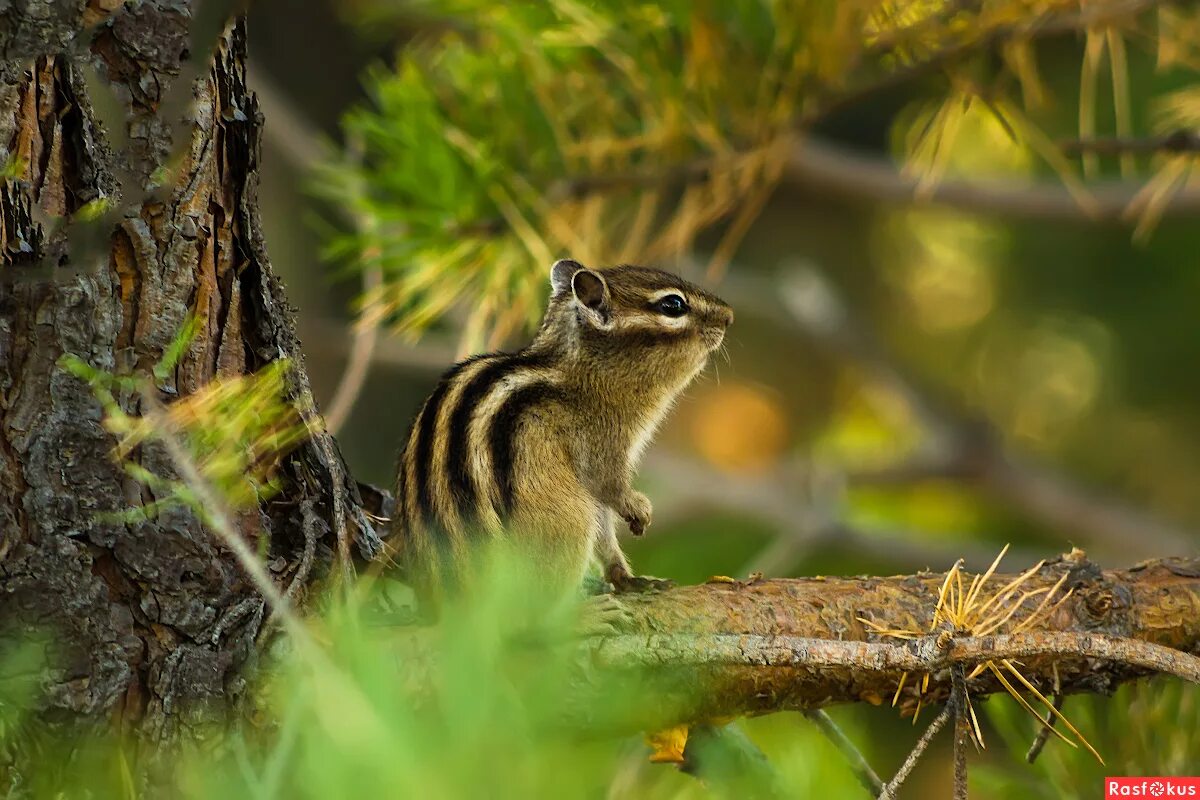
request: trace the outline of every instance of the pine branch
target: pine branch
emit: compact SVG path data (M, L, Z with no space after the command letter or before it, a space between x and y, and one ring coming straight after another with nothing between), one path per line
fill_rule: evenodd
M1160 4L1160 0L1119 0L1108 4L1099 4L1077 13L1050 13L987 29L979 35L945 47L916 62L887 73L875 80L830 96L828 100L817 103L800 118L801 127L808 127L830 116L908 85L919 79L982 53L991 51L1007 42L1081 33L1089 28L1113 23L1123 19L1133 19ZM871 55L882 56L888 53L892 45L884 45L867 52Z
M1044 15L1035 19L992 28L981 35L948 47L858 87L831 92L826 100L818 100L797 118L795 136L783 177L788 184L883 202L922 202L1005 216L1045 219L1121 220L1142 187L1140 183L1117 181L1088 185L1089 201L1086 208L1063 186L1049 183L1029 184L999 181L944 181L918 197L919 178L905 175L884 159L859 154L803 132L824 118L907 85L927 75L1009 41L1067 34L1125 19L1133 19L1160 4L1155 0L1130 0L1102 5L1077 13ZM664 168L598 175L578 175L562 179L548 189L546 196L556 201L636 188L674 188L707 180L720 169L716 159L703 158ZM1200 138L1185 131L1141 140L1101 140L1064 142L1067 151L1147 152L1189 152L1195 150ZM1165 209L1168 215L1190 215L1200 209L1200 191L1182 189ZM883 54L888 48L883 46L868 53Z
M879 626L900 628L931 619L943 575L922 575L885 578L820 578L707 584L623 599L638 632L599 641L593 645L590 661L599 672L627 676L654 702L641 705L632 717L621 716L597 723L625 730L660 729L684 722L861 701L879 702L893 695L902 672L931 674L922 704L945 702L951 695L950 667L1004 658L1023 660L1022 672L1031 682L1050 692L1057 672L1062 693L1110 692L1116 685L1160 671L1200 683L1200 578L1200 559L1166 559L1123 570L1102 571L1077 553L1044 565L1022 590L1052 587L1066 571L1072 595L1056 611L1017 634L979 637L930 635L906 642L876 638L860 620L865 616ZM969 681L973 697L1004 690L986 673ZM901 706L915 707L917 696L911 689L901 695ZM998 586L1015 576L994 576Z

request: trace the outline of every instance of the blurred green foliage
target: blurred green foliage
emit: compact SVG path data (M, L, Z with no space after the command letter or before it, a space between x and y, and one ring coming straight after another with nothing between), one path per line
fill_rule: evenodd
M173 750L111 738L55 741L52 728L19 713L37 705L30 677L54 666L54 650L24 649L0 659L0 749L35 756L33 772L0 772L14 796L53 797L327 798L332 797L446 797L681 798L710 796L701 783L669 766L648 763L649 747L636 736L599 735L593 725L634 700L616 689L603 691L595 708L580 703L580 680L592 680L591 690L603 687L573 642L573 613L514 628L523 593L511 585L511 576L525 574L496 564L488 570L475 602L451 607L437 629L397 628L380 618L379 607L408 601L404 587L383 583L349 601L330 598L324 612L305 621L310 632L321 644L321 657L310 658L279 635L248 721L237 729L211 728ZM794 715L748 723L750 734L768 749L789 795L803 795L819 788L836 796L855 796L855 780L831 745Z
M1073 722L1099 743L1106 763L1098 764L1085 750L1068 748L1060 742L1049 741L1031 768L1024 758L1032 740L1030 719L1011 703L987 702L987 715L1007 753L985 763L979 774L979 785L991 796L1017 796L1029 798L1091 798L1100 794L1105 776L1170 775L1196 775L1200 767L1200 692L1197 687L1163 678L1121 688L1110 697L1081 696L1069 698L1063 709Z
M479 601L450 608L442 626L421 631L391 626L382 610L411 600L403 586L382 582L348 600L330 595L323 612L305 621L321 648L321 658L308 657L279 633L247 721L237 728L200 730L179 748L164 749L115 737L62 741L50 725L25 714L37 706L37 676L55 668L55 647L30 644L0 653L0 753L35 757L33 771L0 770L11 797L148 797L227 798L432 797L697 798L728 795L667 765L649 763L650 748L639 737L598 734L593 725L634 700L616 689L601 694L600 707L580 706L578 680L591 674L572 643L570 614L514 629L516 603L524 602L507 577L522 573L497 566L489 570ZM1165 679L1120 690L1114 698L1072 697L1065 710L1107 758L1107 767L1052 738L1035 767L1022 762L1037 725L1012 701L1001 696L975 701L985 724L987 750L972 756L974 788L984 797L1095 797L1105 774L1188 774L1200 766L1200 691ZM798 713L790 712L737 722L769 759L785 796L866 797L840 753ZM879 754L915 742L920 729L899 723L890 709L832 709L835 718L885 778L895 766ZM944 734L900 796L937 796L944 792L949 768Z

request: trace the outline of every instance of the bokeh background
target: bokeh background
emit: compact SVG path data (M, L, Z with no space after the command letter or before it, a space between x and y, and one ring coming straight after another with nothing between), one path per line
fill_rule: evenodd
M1149 557L1196 553L1200 528L1200 335L1200 214L1185 170L1161 219L1112 215L1093 220L1062 203L1064 178L1103 184L1105 192L1147 184L1164 165L1151 144L1127 157L1080 158L1060 141L1091 134L1143 141L1162 132L1158 99L1194 86L1196 74L1183 44L1163 55L1164 13L1199 31L1193 6L1146 3L1119 31L1092 71L1098 90L1089 98L1087 60L1096 58L1094 37L1070 30L1030 41L1038 80L997 79L1036 118L1042 138L1019 136L983 101L955 118L955 138L931 169L947 182L994 180L1016 193L1014 202L929 203L890 179L931 124L929 109L963 79L937 72L902 81L823 116L810 128L810 168L786 170L720 271L710 267L729 230L728 219L701 231L687 249L653 262L707 283L734 305L737 315L724 356L687 392L647 457L639 482L655 503L654 526L644 539L626 543L636 569L688 583L723 576L888 573L947 569L958 557L979 570L1007 543L1012 570L1079 547L1098 563L1121 567ZM294 304L317 401L328 411L354 357L356 306L365 276L343 252L328 254L346 223L323 181L357 144L342 125L352 109L373 109L368 71L385 76L411 48L426 46L445 31L445 20L388 0L258 0L249 10L252 79L266 117L261 203L270 254ZM987 795L1100 796L1100 776L1200 764L1195 737L1174 744L1177 761L1149 763L1164 753L1128 734L1132 727L1197 728L1197 697L1158 681L1111 701L1075 699L1066 707L1110 761L1108 771L1052 742L1037 769L1022 765L1033 722L987 703L993 745L980 759L991 771L975 780ZM352 469L361 480L388 486L398 438L441 371L468 346L471 303L458 303L417 339L380 328L362 385L337 435ZM881 772L890 773L918 734L887 707L836 711ZM808 742L812 787L852 785L797 715L752 722L749 731L770 755L786 742ZM1022 65L998 44L983 51L966 72L993 96L992 78ZM634 759L608 796L638 797L639 781L688 780ZM919 767L909 792L940 796L948 784L948 759L929 758ZM914 3L905 12L949 20L982 4ZM518 324L499 341L519 347L529 330ZM1095 131L1081 130L1080 103L1094 110ZM1055 189L1050 210L1036 202L1043 187ZM403 272L403 263L386 265L385 277Z

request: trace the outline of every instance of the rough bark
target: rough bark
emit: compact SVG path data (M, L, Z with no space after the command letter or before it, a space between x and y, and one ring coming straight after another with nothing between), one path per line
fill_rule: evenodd
M647 702L611 709L614 718L598 722L624 730L652 729L790 709L813 709L837 703L890 701L903 671L937 660L924 702L943 702L950 694L950 661L963 656L973 663L1009 651L1022 662L1021 672L1048 695L1056 669L1064 692L1111 693L1119 684L1153 673L1155 668L1099 657L1100 653L1129 656L1107 636L1168 648L1165 655L1200 654L1200 559L1164 559L1121 570L1103 570L1077 553L1046 564L1027 584L1028 590L1051 586L1066 572L1071 595L1057 610L1014 638L952 639L939 649L931 638L907 643L874 634L859 618L868 618L891 629L928 630L944 575L936 574L890 577L780 579L680 587L658 595L632 596L625 600L637 632L604 640L595 647L590 660L597 673L624 681ZM1003 690L987 673L969 682L973 697ZM912 711L917 699L913 675L901 696L901 708ZM987 585L1000 587L1016 576L996 575ZM1041 598L1032 598L1015 620L1032 611ZM1186 668L1200 673L1199 662L1185 655Z
M265 607L229 553L186 510L169 510L146 522L115 521L110 514L155 499L110 460L114 441L100 425L101 412L88 387L57 367L59 356L73 353L100 369L124 375L149 371L191 311L201 320L200 331L173 373L157 384L163 401L193 392L214 378L249 373L281 357L295 360L293 395L299 403L311 402L290 311L266 255L257 213L257 177L261 115L245 80L244 24L238 19L195 57L188 37L193 7L185 0L50 2L5 3L0 19L0 160L17 172L0 190L0 630L42 631L56 642L55 671L46 676L40 718L76 728L117 724L151 738L173 737L199 722L236 712L254 665ZM239 520L243 533L265 548L278 581L308 583L331 564L336 529L350 530L362 556L371 557L379 544L332 439L321 434L288 457L284 492ZM123 129L107 137L94 109L113 99L89 97L89 89L107 82L115 96ZM84 222L63 222L87 203L101 198L113 209L92 225L99 252L87 248ZM146 446L137 453L141 464L161 476L175 474L161 447ZM132 395L120 399L127 412L137 413L139 399ZM85 82L87 68L106 80Z

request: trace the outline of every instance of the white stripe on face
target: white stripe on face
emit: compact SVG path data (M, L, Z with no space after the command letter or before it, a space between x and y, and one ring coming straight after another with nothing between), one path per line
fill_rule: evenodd
M613 328L621 330L629 330L633 329L650 330L661 329L681 330L690 326L691 322L688 316L673 317L651 312L633 312L613 317Z
M681 289L663 289L648 296L648 302L654 303L670 295L677 295L686 299L686 293Z

